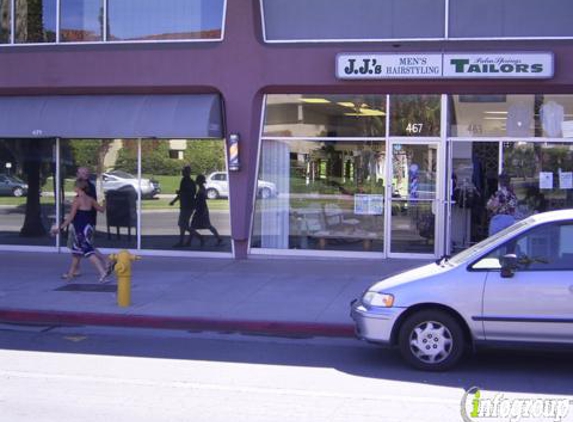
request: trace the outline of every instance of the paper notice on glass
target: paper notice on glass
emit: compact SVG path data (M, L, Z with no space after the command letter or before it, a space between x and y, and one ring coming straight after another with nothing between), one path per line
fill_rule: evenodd
M573 172L560 172L559 176L560 184L559 182L560 189L573 189Z
M369 213L372 215L382 215L383 213L384 203L384 199L383 195L371 195L369 205Z
M384 199L383 195L355 194L354 199L354 215L383 215Z
M553 189L553 173L551 172L540 172L539 177L539 188L542 189Z
M368 215L369 203L369 196L365 194L355 194L354 199L354 214L357 215Z

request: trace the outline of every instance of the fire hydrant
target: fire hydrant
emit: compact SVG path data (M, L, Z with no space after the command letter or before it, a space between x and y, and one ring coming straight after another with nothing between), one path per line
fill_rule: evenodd
M131 289L131 271L132 261L141 260L140 256L133 255L127 250L122 250L115 254L110 254L109 259L116 264L114 267L118 281L117 296L117 300L118 306L127 307L130 305Z

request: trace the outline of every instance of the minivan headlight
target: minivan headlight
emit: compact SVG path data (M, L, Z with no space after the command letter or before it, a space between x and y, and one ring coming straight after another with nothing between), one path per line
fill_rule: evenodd
M370 307L392 307L394 303L394 296L391 294L383 293L372 291L368 291L363 295L362 302L365 306Z

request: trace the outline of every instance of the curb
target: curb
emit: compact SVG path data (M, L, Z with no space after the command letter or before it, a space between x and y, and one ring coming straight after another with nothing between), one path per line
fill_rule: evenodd
M112 314L50 311L11 309L0 309L0 323L47 325L79 326L83 325L139 328L172 329L196 331L235 332L250 334L260 334L273 336L336 337L354 337L354 327L350 324L339 324L296 322L241 320L208 319L204 318Z

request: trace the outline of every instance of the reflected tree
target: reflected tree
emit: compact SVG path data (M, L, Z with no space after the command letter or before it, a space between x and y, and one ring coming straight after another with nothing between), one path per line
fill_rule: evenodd
M38 237L46 235L47 231L42 221L42 210L40 200L40 191L43 179L50 171L50 164L53 160L52 155L53 142L44 140L34 139L19 139L17 140L2 140L1 142L14 158L15 162L21 170L23 178L27 181L28 187L28 193L25 208L25 216L24 223L20 231L20 236L27 237Z

